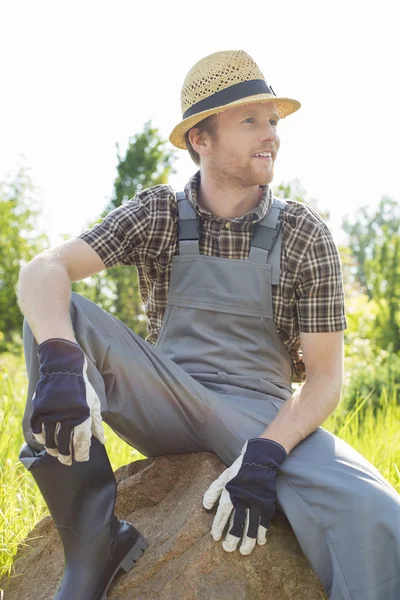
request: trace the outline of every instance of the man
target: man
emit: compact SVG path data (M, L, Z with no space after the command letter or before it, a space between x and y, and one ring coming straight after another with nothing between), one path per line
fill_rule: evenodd
M104 448L101 416L121 438L149 456L172 453L214 451L228 467L202 497L205 509L217 508L211 534L227 550L248 554L267 541L267 532L277 505L286 513L301 546L331 600L397 600L400 588L400 496L370 463L343 441L319 427L340 402L343 365L343 331L346 326L339 256L328 228L314 211L300 203L275 199L269 186L279 146L278 121L301 108L298 101L277 96L251 57L242 51L225 51L206 56L189 71L182 89L182 119L169 138L177 148L187 148L200 169L178 195L168 184L144 190L78 238L43 253L21 270L18 299L25 316L24 339L29 381L28 401L24 422L26 444L20 456L37 481L61 534L66 556L65 574L56 600L103 598L118 569L129 569L147 547L145 537L132 526L114 518L115 484ZM80 295L70 295L70 283L117 264L136 265L149 320L149 336L146 342L113 317ZM305 381L299 395L293 395L292 380Z

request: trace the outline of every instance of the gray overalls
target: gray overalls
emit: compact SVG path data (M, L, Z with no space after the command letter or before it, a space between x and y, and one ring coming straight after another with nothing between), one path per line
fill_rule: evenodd
M76 337L90 361L88 375L100 398L104 419L119 436L147 456L206 451L214 452L228 467L238 457L245 440L261 435L291 394L292 361L277 332L273 318L272 288L279 280L282 236L279 215L285 204L277 198L255 233L247 261L199 255L199 220L182 192L178 196L179 216L179 256L174 256L167 306L157 343L153 347L111 315L81 296L72 293L71 314ZM278 472L277 487L278 508L284 511L304 552L321 581L330 600L398 600L400 596L400 496L372 465L344 441L320 427L291 451ZM30 402L38 377L36 343L25 321L24 340L29 380L28 401L24 421L26 443L40 449L29 428Z

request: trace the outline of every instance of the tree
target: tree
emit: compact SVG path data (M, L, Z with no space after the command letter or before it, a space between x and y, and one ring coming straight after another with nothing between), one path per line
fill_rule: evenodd
M30 177L25 168L20 168L12 182L0 182L0 254L1 258L0 267L0 349L5 349L21 331L23 320L23 316L18 307L16 296L16 286L21 267L49 245L46 236L38 231L38 224L39 208Z
M175 158L175 150L166 148L166 141L162 139L158 130L152 126L150 121L145 123L143 131L129 138L129 143L125 156L121 156L119 147L117 143L118 174L114 184L113 196L102 214L102 219L112 210L122 205L142 190L155 185L167 183L169 175L175 172L173 165ZM80 282L72 287L87 296L120 319L129 327L144 338L146 334L146 318L142 305L139 289L136 269L128 266L120 266L106 270L104 274L93 277L89 285ZM108 298L105 306L104 295L105 285L108 290ZM99 291L103 291L103 299L99 298Z
M169 175L175 172L173 165L176 155L176 150L164 148L168 142L162 139L158 130L152 126L150 120L144 124L143 132L136 134L129 139L129 145L124 158L119 154L119 147L117 143L117 157L119 162L117 167L118 175L114 183L114 194L103 216L130 199L138 192L151 186L167 183Z
M349 237L349 246L355 261L354 275L361 287L375 307L374 336L380 348L400 353L400 205L395 200L383 195L376 210L372 210L367 205L358 209L353 220L344 219L343 227Z
M398 236L400 231L400 206L398 202L386 196L383 195L375 211L367 205L360 207L355 213L352 220L347 215L343 220L343 229L347 233L349 240L349 246L356 263L355 276L367 295L371 300L373 292L373 287L372 283L368 281L366 266L368 260L372 259L376 243L384 237Z
M368 288L372 291L372 296L377 302L379 309L376 320L378 342L381 347L386 349L390 348L395 352L400 352L400 235L392 233L390 225L386 224L382 227L382 237L376 240L372 252L372 257L365 262L365 270Z

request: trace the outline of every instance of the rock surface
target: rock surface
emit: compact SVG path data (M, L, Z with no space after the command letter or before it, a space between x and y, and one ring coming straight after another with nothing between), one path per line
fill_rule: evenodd
M301 550L285 516L277 511L267 536L267 545L257 546L249 556L242 556L239 552L225 553L220 542L214 542L210 534L211 525L217 507L207 512L202 505L202 497L205 491L224 469L224 464L212 453L171 455L137 461L121 468L115 473L118 485L117 515L130 521L144 534L149 543L148 549L130 573L121 576L115 580L108 593L108 600L320 600L326 599L321 585ZM46 516L34 529L19 550L14 564L15 574L9 581L0 582L0 587L5 589L4 600L51 600L57 590L63 568L62 548L51 518Z

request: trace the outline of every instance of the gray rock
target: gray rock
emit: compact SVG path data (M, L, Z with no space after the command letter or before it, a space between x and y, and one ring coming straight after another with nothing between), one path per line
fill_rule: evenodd
M144 534L149 543L148 549L131 572L117 577L109 591L107 600L322 600L326 598L321 585L301 550L285 516L277 511L267 536L267 545L257 546L249 556L242 556L239 552L225 553L220 542L213 542L210 531L217 504L211 512L202 507L202 497L207 488L226 467L215 454L208 453L169 455L137 461L117 470L118 494L116 513L119 517L129 520ZM0 582L0 588L5 588L5 600L51 600L56 592L62 575L63 559L61 544L51 518L46 516L33 530L19 550L14 564L15 572L10 580Z

